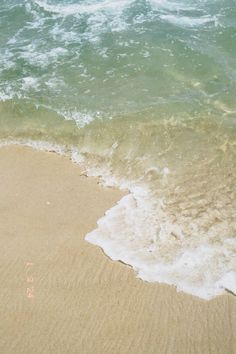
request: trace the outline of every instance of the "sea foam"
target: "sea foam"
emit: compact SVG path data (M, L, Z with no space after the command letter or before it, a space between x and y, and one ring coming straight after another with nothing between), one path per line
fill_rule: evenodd
M77 4L57 5L53 5L49 4L44 0L36 0L35 3L37 4L41 7L46 11L58 14L62 16L66 16L79 14L84 13L94 13L94 12L108 9L109 10L113 10L124 9L122 8L133 1L130 0L120 0L117 4L117 1L113 0L104 0L100 2L96 2L88 1L84 3L86 4Z
M140 1L130 0L90 0L84 1L30 0L22 2L11 0L14 6L5 2L0 5L3 23L3 31L0 64L1 81L0 86L1 137L15 139L14 143L26 144L34 148L66 154L74 161L87 167L87 174L101 177L104 184L127 190L128 194L98 222L98 228L87 236L88 240L101 246L110 257L132 265L139 277L145 280L173 284L180 290L208 299L227 290L235 293L236 178L235 131L235 54L232 32L235 27L232 6L224 7L211 1L195 2L191 1L153 0ZM43 138L59 143L56 145L34 140Z
M148 282L158 282L176 286L177 290L208 300L216 296L223 294L227 291L236 294L236 233L226 236L229 229L224 221L220 222L221 213L214 211L214 207L203 206L196 201L196 208L198 203L200 216L196 218L185 218L191 204L187 205L180 212L179 207L182 203L176 200L178 206L175 210L177 220L173 221L173 210L169 210L165 198L158 198L148 186L143 183L136 183L124 178L118 178L110 173L106 168L97 168L92 164L88 164L88 156L78 149L52 144L44 141L22 140L1 140L0 147L12 144L19 144L39 150L54 152L69 156L73 162L83 166L88 176L97 176L105 186L111 186L122 189L128 193L97 222L97 228L85 236L85 240L102 248L107 255L114 261L121 261L132 266L138 277ZM162 178L161 184L164 190L171 171L166 167L160 171ZM117 149L117 144L113 144L113 150ZM200 211L205 210L202 217ZM204 220L204 228L201 227Z
M236 294L236 239L234 235L214 243L208 238L204 239L204 235L199 235L198 241L179 237L181 233L181 225L173 224L164 213L161 201L152 203L150 195L144 190L133 189L130 194L126 196L114 207L107 211L105 216L98 221L98 228L86 236L86 240L93 244L100 246L112 260L121 261L132 266L139 278L149 282L158 282L176 286L177 290L194 295L207 300L224 293L226 290Z

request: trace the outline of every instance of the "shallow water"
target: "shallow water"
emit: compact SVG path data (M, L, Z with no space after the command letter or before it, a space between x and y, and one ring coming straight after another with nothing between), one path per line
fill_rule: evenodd
M20 141L51 149L50 144L58 145L72 155L73 160L85 163L89 174L101 176L106 184L129 189L131 194L126 197L101 220L97 229L86 238L99 245L114 259L119 259L132 265L140 277L149 281L159 281L174 284L180 289L205 298L210 298L221 293L226 289L236 293L236 207L235 203L236 177L236 105L235 101L236 83L236 9L234 1L215 1L121 0L68 1L50 0L12 0L0 2L0 138L2 142Z

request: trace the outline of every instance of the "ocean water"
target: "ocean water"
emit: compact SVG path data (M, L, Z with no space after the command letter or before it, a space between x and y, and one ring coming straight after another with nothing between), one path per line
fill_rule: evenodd
M138 277L146 281L173 284L179 290L207 299L227 292L236 293L236 5L234 0L102 0L0 0L0 144L20 143L43 149L69 154L73 161L86 165L88 175L100 176L104 184L125 189L130 192L99 221L97 229L86 236L87 240L103 248L106 254L115 260L120 260L132 266Z

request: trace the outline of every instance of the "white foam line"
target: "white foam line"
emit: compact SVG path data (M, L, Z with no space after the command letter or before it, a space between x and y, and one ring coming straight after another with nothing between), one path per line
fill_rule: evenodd
M173 247L173 243L165 239L169 231L163 226L163 240L157 238L148 243L148 241L145 237L146 232L155 235L155 229L153 229L153 222L148 205L142 204L142 199L133 193L122 198L118 204L106 212L105 216L98 220L97 225L97 229L86 235L85 239L89 242L102 248L105 253L114 261L121 261L132 266L140 279L150 282L158 282L176 286L177 290L208 300L212 299L216 296L224 294L226 290L236 294L236 271L231 271L219 260L219 265L214 272L213 267L215 260L222 253L232 258L227 243L231 243L236 249L236 242L234 238L228 239L223 243L219 245L203 244L193 248L182 245L181 252L175 254L170 261L163 260L159 255L155 255L155 247L164 247L167 253Z
M55 144L50 143L45 141L41 141L27 140L17 139L11 140L3 139L1 140L0 141L0 148L3 147L14 145L18 145L23 146L30 147L36 150L41 151L54 152L60 155L67 155L68 151L69 150L65 147Z
M35 0L35 2L38 6L42 7L45 11L55 13L64 16L79 14L88 13L92 13L106 9L118 10L121 9L131 2L133 2L130 0L119 0L119 2L115 1L107 0L97 3L88 3L83 5L81 4L56 5L51 5L46 2L47 1L39 0Z
M122 198L115 206L108 210L102 218L98 220L96 229L85 236L87 241L102 248L107 255L114 261L121 261L132 266L138 277L146 281L164 283L176 286L177 290L208 300L216 296L223 294L227 291L236 294L236 240L234 236L218 240L214 243L201 235L191 243L190 239L181 234L181 227L169 221L164 209L162 200L156 200L148 189L134 184L129 181L117 179L105 170L86 167L86 174L99 177L107 185L128 189L130 193ZM52 151L62 155L69 155L72 161L84 167L87 162L82 154L77 150L43 141L21 140L1 140L0 147L16 144L30 147L37 150Z
M158 16L163 20L181 27L194 27L204 25L210 23L216 23L216 18L214 17L208 16L204 16L199 18L195 18L184 16L179 16L168 14L166 15L162 15Z

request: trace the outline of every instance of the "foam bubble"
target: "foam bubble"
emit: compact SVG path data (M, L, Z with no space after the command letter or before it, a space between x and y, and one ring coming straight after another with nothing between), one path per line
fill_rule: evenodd
M53 5L49 4L44 0L36 0L35 3L39 5L41 7L46 11L58 14L62 16L76 15L79 14L88 13L92 14L98 11L105 10L119 10L123 9L126 5L132 2L131 0L119 0L119 3L115 0L105 0L98 2L87 1L85 4L77 4L57 5Z
M22 88L23 90L27 90L32 88L37 89L39 85L39 80L38 78L30 77L26 77L22 79Z
M23 94L21 92L15 91L11 84L9 84L9 85L5 87L3 91L0 91L0 103L2 100L2 102L10 100L14 98L19 98L17 99L23 98Z
M190 240L184 237L180 226L171 222L165 214L162 201L151 203L152 197L146 191L134 190L129 195L124 197L116 206L107 211L105 216L98 221L98 228L86 236L86 240L93 244L100 246L112 260L121 261L132 266L137 273L138 277L146 281L165 283L176 286L178 290L206 299L210 299L224 293L225 289L236 294L235 280L236 271L229 272L230 269L236 269L235 251L236 247L236 239L232 237L213 243L202 235L196 240Z
M0 101L4 101L2 102L12 99L13 95L14 94L7 94L4 92L0 92Z
M59 115L63 116L66 120L72 120L76 122L77 127L82 128L92 122L95 118L99 118L99 112L97 112L93 114L86 111L83 112L70 110L65 110L61 109L56 111Z
M36 43L32 43L27 46L25 46L24 50L19 56L24 59L30 64L41 68L45 68L50 64L55 63L59 58L63 57L68 53L67 49L60 47L53 48L49 51L45 52L38 52Z
M192 6L190 6L187 4L183 2L178 1L178 2L171 1L165 0L149 0L149 2L154 9L162 9L174 11L181 11L179 10L188 11L192 11L196 10L196 7Z
M1 140L0 141L0 148L3 147L14 145L19 145L23 146L30 147L35 150L41 151L54 152L60 155L63 155L68 154L68 149L64 146L56 144L51 143L46 141L37 140L23 139L3 139Z
M210 23L216 23L216 17L206 16L195 18L191 17L183 16L168 14L164 14L159 16L162 20L166 21L178 26L183 27L192 27L204 25Z

